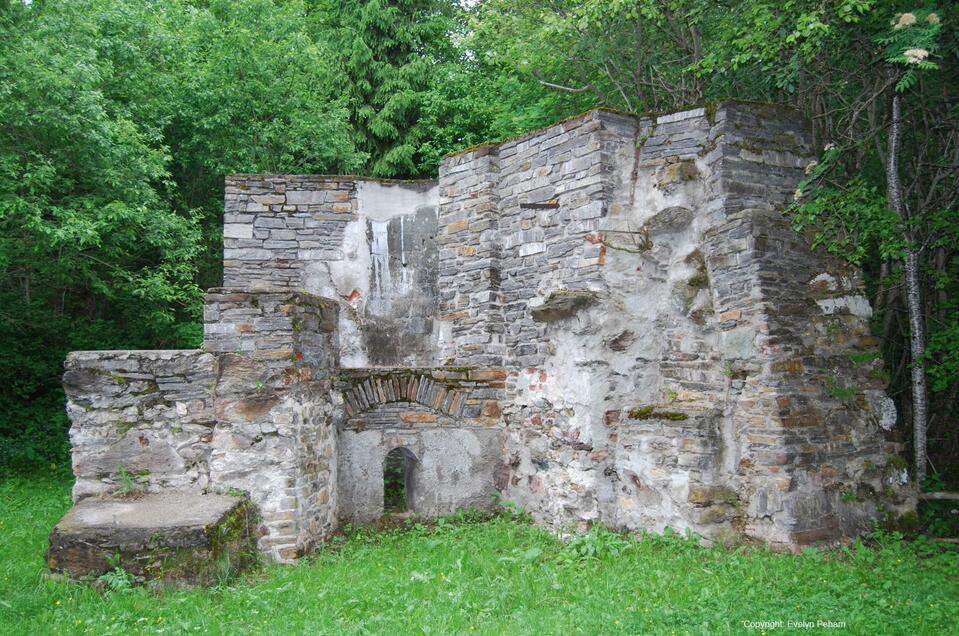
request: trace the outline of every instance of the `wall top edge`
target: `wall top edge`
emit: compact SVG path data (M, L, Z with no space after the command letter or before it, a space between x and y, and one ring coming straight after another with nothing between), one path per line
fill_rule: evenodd
M774 113L799 120L804 119L804 115L795 107L781 103L749 101L729 98L693 104L674 111L656 111L630 112L604 107L595 108L560 121L511 137L484 142L443 156L442 162L450 160L463 155L481 151L488 151L512 143L519 143L535 137L558 127L579 125L585 121L612 118L662 124L700 117L715 118L717 113L732 108L741 111L760 111L767 115Z
M253 180L257 181L286 182L292 181L303 182L311 182L348 181L377 183L386 185L417 186L427 188L434 186L439 182L436 178L426 179L392 179L346 174L285 174L243 173L232 173L225 176L226 181L246 181Z

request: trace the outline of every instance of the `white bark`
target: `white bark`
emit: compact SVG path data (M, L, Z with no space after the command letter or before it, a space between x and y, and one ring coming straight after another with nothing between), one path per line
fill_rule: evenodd
M924 356L925 348L918 257L913 235L907 220L902 200L900 179L898 173L898 157L901 138L901 95L894 91L891 108L891 123L886 168L888 204L901 219L907 242L904 271L907 306L910 324L910 349L912 365L911 373L915 467L916 482L920 483L926 478L927 456L927 401Z

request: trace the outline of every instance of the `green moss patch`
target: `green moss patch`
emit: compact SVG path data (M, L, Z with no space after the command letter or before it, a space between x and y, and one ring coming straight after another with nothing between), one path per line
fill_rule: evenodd
M669 411L657 410L655 405L645 405L647 406L638 407L628 410L627 414L629 419L638 420L644 420L661 419L673 421L684 421L689 419L689 415L685 413L674 411Z

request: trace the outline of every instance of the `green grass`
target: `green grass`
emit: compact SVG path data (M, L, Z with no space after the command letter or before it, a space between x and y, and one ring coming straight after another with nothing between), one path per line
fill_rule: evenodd
M48 532L69 505L69 488L61 479L0 482L0 633L27 636L42 634L391 634L685 634L762 633L744 627L743 621L844 620L847 629L811 630L770 629L768 633L946 634L959 623L959 555L886 537L875 549L859 546L840 551L776 554L755 548L734 550L705 549L676 536L627 539L600 529L565 545L544 530L505 517L474 523L443 522L437 527L350 536L295 567L274 566L213 590L151 592L145 589L100 593L88 586L45 580L42 557Z

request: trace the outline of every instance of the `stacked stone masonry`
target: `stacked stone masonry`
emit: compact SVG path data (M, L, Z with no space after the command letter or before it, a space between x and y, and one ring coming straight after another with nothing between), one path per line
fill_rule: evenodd
M800 115L776 106L727 102L663 116L631 116L598 110L525 136L446 157L437 182L388 182L349 177L233 175L226 182L223 287L207 294L203 351L73 352L65 376L78 499L116 489L120 465L152 491L246 492L260 512L260 548L276 560L293 560L344 522L371 522L383 514L383 460L389 450L403 447L412 459L411 511L429 516L489 505L494 495L518 502L545 525L585 527L598 522L625 529L690 530L713 542L754 539L785 548L856 534L883 516L903 513L915 505L894 441L896 416L884 384L859 273L810 248L782 213L815 150Z

